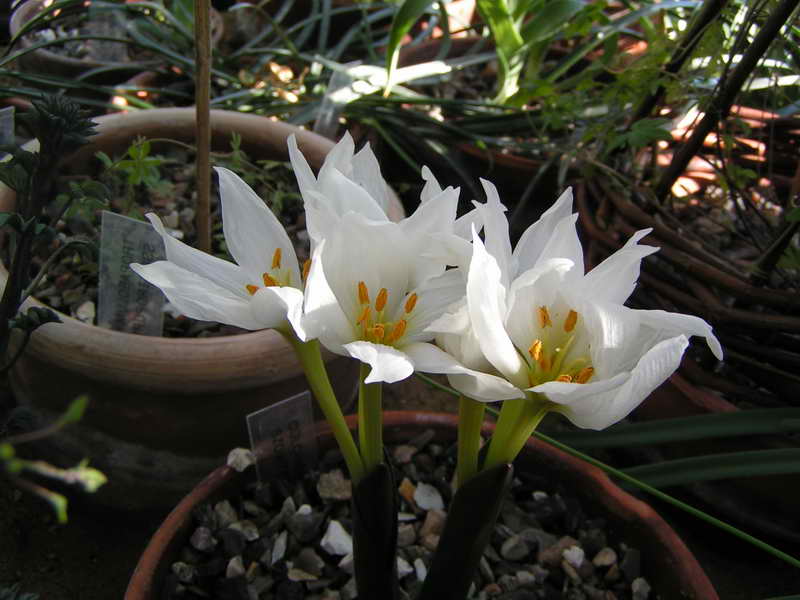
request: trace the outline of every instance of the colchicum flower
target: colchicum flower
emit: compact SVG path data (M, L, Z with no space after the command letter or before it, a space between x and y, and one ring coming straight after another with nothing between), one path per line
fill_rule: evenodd
M232 172L217 166L223 221L223 230L227 246L237 265L218 258L184 244L169 234L157 216L151 213L146 216L164 241L167 260L145 265L132 263L131 268L142 277L162 290L172 305L183 314L191 318L228 324L251 330L274 328L288 333L290 322L296 331L302 331L303 282L294 248L285 230L273 213L248 185Z
M456 219L458 189L442 189L428 169L422 169L426 184L421 195L421 204L413 214L397 223L391 222L387 216L387 187L380 173L377 161L367 146L355 155L353 141L347 134L330 154L316 178L290 137L290 155L304 200L313 249L304 304L306 335L319 338L322 344L333 352L358 359L372 367L365 383L398 381L407 377L415 370L440 369L442 360L458 371L466 370L430 342L435 335L425 329L452 304L464 295L465 273L458 269L447 269L448 265L466 264L471 250L467 235L475 214Z
M721 360L722 350L708 323L697 317L654 310L635 310L622 305L633 291L640 272L640 261L658 248L637 244L650 230L639 231L618 251L588 273L584 273L582 248L576 230L570 190L523 234L513 253L509 241L507 219L494 186L483 181L489 202L479 207L485 220L485 244L473 231L473 253L469 269L465 302L429 327L438 332L437 343L473 372L448 376L452 386L475 399L486 401L520 398L536 408L537 416L551 410L560 412L579 427L601 430L625 417L678 367L690 335L703 336L714 355ZM500 378L514 386L514 394L492 392L490 384Z

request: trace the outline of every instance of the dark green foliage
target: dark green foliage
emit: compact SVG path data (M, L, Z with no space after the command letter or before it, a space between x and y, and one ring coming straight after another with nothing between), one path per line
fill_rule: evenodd
M95 133L94 124L80 108L78 104L63 96L45 96L40 100L33 102L33 109L19 117L20 123L39 141L43 151L55 152L65 155L73 152L86 143L89 137Z
M39 594L20 592L20 584L15 584L9 587L0 587L0 600L39 600Z

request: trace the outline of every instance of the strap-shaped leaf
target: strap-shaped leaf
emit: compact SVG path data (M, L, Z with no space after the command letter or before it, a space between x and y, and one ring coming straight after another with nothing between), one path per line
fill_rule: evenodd
M526 23L522 28L521 34L523 39L527 43L534 43L551 38L561 29L568 25L570 19L584 7L584 3L579 0L555 0L542 7L541 11Z
M800 449L794 448L773 450L761 450L719 454L673 460L631 468L623 472L654 487L660 487L739 477L800 473Z
M668 442L715 438L742 435L775 434L800 431L800 408L787 408L779 409L771 408L677 418L618 425L613 426L603 431L585 431L561 432L552 435L561 442L576 448L594 448L627 447L658 444Z
M397 65L399 54L400 45L404 36L433 2L435 0L405 0L396 13L393 19L389 37L389 42L387 46L386 59L387 78L385 95L388 95L393 82L392 77Z
M397 534L398 497L392 470L384 464L380 464L362 479L353 491L352 506L355 574L359 598L369 599L394 600L398 597L396 556Z
M490 539L503 501L512 482L513 470L512 464L502 464L476 475L459 489L451 502L446 522L430 569L417 600L462 600L466 597L474 574L484 550Z

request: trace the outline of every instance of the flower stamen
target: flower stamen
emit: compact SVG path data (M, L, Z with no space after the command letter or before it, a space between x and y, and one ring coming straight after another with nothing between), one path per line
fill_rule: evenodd
M282 249L279 247L275 249L272 260L272 269L279 269L281 265Z
M359 303L363 305L364 304L369 304L370 300L368 290L365 282L361 281L358 284L358 295Z
M542 349L543 344L541 340L535 339L531 345L528 350L528 352L533 360L537 362L540 360Z
M357 325L362 325L360 324L365 323L369 320L371 312L371 307L367 304L362 310L356 322Z
M263 281L265 286L268 287L272 287L277 286L279 285L277 281L270 275L268 273L264 273L262 276Z
M589 381L589 379L594 375L594 370L592 366L587 366L582 369L578 374L576 379L577 383L583 384Z
M572 381L572 376L568 374L560 374L556 379L556 381L561 382L571 383Z
M379 343L383 341L385 334L385 329L383 324L377 324L369 330L370 334L374 337L375 341Z
M546 306L540 306L538 309L538 319L540 328L544 328L548 326L552 325L552 323L548 310Z
M576 325L578 317L578 313L574 310L570 310L565 320L563 325L565 332L572 332Z
M310 271L311 265L311 258L304 260L302 272L302 277L303 281L307 280Z
M376 311L381 312L385 307L388 300L388 292L386 288L381 288L376 298L375 307Z
M400 319L394 326L391 332L386 341L391 343L399 339L404 334L407 327L407 323L404 319Z
M254 285L249 284L245 286L247 290L250 295L253 295L258 291L259 287Z
M404 306L404 310L406 314L410 314L414 309L417 302L418 297L416 293L411 293L407 299Z

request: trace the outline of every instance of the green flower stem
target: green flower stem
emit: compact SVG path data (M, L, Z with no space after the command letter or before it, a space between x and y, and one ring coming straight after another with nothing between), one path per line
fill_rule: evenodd
M361 458L329 380L322 356L318 339L303 343L292 333L278 330L294 349L303 368L309 385L321 409L332 429L334 436L343 455L354 484L358 483L365 474Z
M796 567L800 567L800 560L728 524L673 497L631 476L553 439L539 432L534 432L533 436L571 455L581 459L599 468L605 472L621 479L658 498L700 519L723 530ZM460 393L417 372L416 376L436 388L455 396L460 397ZM489 407L488 412L498 415L498 411Z
M512 399L504 401L497 421L494 433L489 444L489 449L484 462L483 468L487 469L501 463L506 462L505 458L507 454L505 450L509 445L517 425L525 408L526 399Z
M457 476L457 484L459 488L473 477L478 471L478 455L480 448L481 438L480 434L485 412L485 403L461 396L459 402Z
M552 404L545 401L542 397L531 399L527 399L519 421L505 449L506 453L503 462L511 463L517 456L549 410L552 408Z
M359 442L365 473L369 473L383 461L382 414L382 383L367 384L363 382L372 369L367 364L361 363L359 394L358 416Z

